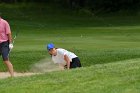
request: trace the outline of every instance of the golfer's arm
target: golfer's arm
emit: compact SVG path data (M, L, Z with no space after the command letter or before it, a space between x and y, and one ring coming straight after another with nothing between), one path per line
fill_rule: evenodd
M12 36L10 32L8 35L9 44L10 43L12 43Z
M67 69L70 69L70 60L67 55L64 55L64 60L65 60L67 65Z

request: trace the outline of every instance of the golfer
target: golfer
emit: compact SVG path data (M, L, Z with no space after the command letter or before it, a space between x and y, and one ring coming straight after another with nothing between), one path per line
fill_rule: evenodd
M8 55L9 55L9 51L13 48L12 39L12 37L10 27L7 21L1 18L1 14L0 17L0 54L2 57L3 61L6 65L8 69L11 76L12 78L14 75L13 66L10 61Z
M60 48L55 48L54 44L51 43L47 45L47 47L48 51L52 58L53 62L59 64L59 66L63 69L69 69L74 68L81 67L81 64L79 58L73 53L64 49Z

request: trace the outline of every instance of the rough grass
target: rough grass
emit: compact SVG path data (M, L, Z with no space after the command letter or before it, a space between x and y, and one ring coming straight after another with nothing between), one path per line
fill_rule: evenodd
M140 59L134 59L130 60L120 61L116 63L113 63L96 65L84 68L67 71L59 72L47 73L42 75L27 77L22 77L14 79L8 78L10 79L0 80L1 85L0 86L1 89L0 92L11 93L19 92L20 93L47 93L45 92L54 93L77 93L81 93L81 92L85 93L89 92L87 93L139 93L140 89L140 85L139 80L140 76L139 72L140 68L140 62L139 64Z

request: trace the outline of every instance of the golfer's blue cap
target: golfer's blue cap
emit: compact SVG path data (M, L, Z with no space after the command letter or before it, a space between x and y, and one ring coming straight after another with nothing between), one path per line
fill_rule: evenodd
M53 48L55 48L54 44L51 43L47 45L47 47L48 51Z

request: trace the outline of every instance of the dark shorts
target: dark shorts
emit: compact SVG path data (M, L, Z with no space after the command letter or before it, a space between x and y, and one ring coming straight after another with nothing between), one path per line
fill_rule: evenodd
M70 64L70 68L74 68L81 67L81 65L80 61L78 57L74 58L73 58L71 63Z
M10 50L9 47L9 42L7 41L5 42L0 43L0 55L2 55L3 61L7 61L9 59L8 56Z

